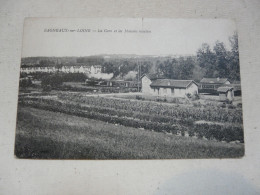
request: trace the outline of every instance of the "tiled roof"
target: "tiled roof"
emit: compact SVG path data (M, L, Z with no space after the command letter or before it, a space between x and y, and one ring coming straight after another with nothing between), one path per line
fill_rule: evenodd
M202 83L207 83L218 84L222 84L226 82L227 81L229 80L226 78L204 78L199 82Z
M152 82L150 86L153 87L160 87L181 88L185 88L189 86L192 82L196 84L197 85L197 83L196 83L192 80L180 80L164 79L157 79Z
M226 93L228 91L233 89L233 87L230 87L226 86L224 87L220 87L216 90L219 92L223 92Z

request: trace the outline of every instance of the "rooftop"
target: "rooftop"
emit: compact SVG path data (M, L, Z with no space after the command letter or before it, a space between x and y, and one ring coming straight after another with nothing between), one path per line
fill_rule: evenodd
M153 87L160 87L181 88L185 88L189 86L192 82L197 85L197 83L192 80L181 80L165 79L157 79L152 82L150 86Z
M199 82L202 83L207 83L218 84L222 84L226 82L227 81L229 80L226 78L204 78Z
M233 87L223 86L225 87L219 87L217 91L220 92L224 92L225 93L230 90L233 90Z

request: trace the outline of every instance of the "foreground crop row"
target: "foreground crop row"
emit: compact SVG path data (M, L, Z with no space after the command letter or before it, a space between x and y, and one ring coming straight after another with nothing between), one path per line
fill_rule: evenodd
M88 97L84 103L85 104L74 103L74 101L62 101L36 98L22 99L19 104L52 111L65 113L97 120L137 128L141 128L161 132L166 132L174 134L188 135L192 137L211 139L214 139L220 141L237 141L243 142L243 129L241 124L239 125L230 123L222 124L208 124L206 123L198 124L194 122L193 115L195 114L195 119L204 120L206 119L202 117L206 114L189 112L190 107L188 109L176 107L178 109L169 108L167 111L164 105L156 105L143 107L143 108L138 105L129 109L136 102L116 100L112 100L115 106L113 108L110 99L107 99L107 104L104 98L96 98L96 103L93 97ZM221 110L222 115L228 113L228 111ZM157 108L158 106L165 110L163 112ZM156 108L160 112L154 112ZM96 104L98 100L101 104ZM90 103L86 104L87 100ZM234 118L236 114L231 117ZM222 118L224 116L217 116ZM121 108L120 107L121 102Z

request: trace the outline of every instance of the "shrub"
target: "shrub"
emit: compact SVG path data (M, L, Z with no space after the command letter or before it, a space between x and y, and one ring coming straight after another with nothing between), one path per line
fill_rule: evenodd
M44 90L45 89L49 87L54 88L60 87L61 86L63 82L62 78L60 74L56 74L52 75L48 75L43 78L41 84Z
M187 93L186 95L190 100L192 97L193 96L189 93Z
M201 107L201 103L199 102L197 103L193 103L193 106L196 107Z
M20 79L19 83L19 87L25 88L28 87L32 86L32 83L31 79Z
M141 97L143 96L136 95L136 99L139 100L144 100L146 98Z
M52 89L51 85L47 84L49 85L43 85L42 88L43 86L43 91L46 92L52 91L50 90Z
M232 104L231 104L227 106L229 107L227 108L231 109L235 109L236 107Z
M226 108L226 103L224 103L219 107Z
M192 102L193 101L201 99L200 98L199 94L193 94L191 97Z
M242 108L242 103L238 103L237 106L238 108Z

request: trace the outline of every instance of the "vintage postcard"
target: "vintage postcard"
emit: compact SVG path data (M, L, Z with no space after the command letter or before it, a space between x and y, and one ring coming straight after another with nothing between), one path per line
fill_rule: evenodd
M46 159L168 159L239 158L244 156L244 135L242 111L242 96L240 78L238 35L234 21L221 19L130 19L94 18L90 19L78 18L26 18L24 25L24 29L20 76L15 145L15 155L19 158Z

